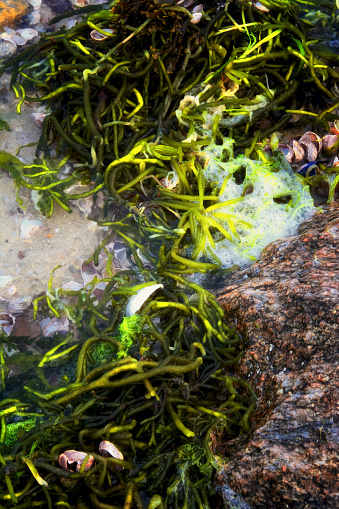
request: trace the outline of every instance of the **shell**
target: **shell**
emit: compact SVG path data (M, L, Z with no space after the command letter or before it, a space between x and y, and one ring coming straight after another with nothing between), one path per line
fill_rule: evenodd
M179 178L178 174L174 171L170 172L169 172L165 178L161 181L161 184L167 189L171 190L176 187L179 183Z
M39 127L41 127L44 119L47 114L48 113L37 112L33 112L35 113L31 113L31 116Z
M39 229L43 227L43 223L40 221L41 220L24 218L20 226L20 238L27 240L31 238L33 234L37 232Z
M312 132L306 132L298 141L303 147L305 151L305 158L310 162L315 161L317 158L320 151L322 147L322 142L319 136Z
M282 144L278 144L278 150L285 156L288 161L289 162L291 163L294 157L294 153L292 147L288 146L290 145Z
M124 458L123 454L122 454L112 442L106 441L102 441L99 445L99 451L102 456L107 457L111 456L111 457L123 460Z
M165 287L161 284L153 284L140 289L139 289L136 294L131 297L127 305L125 313L126 316L131 316L135 314L139 311L142 306L153 293L159 289Z
M26 42L39 35L39 33L35 30L31 28L23 28L25 29L20 29L16 30L14 34L12 35L12 39L18 46L22 46L26 44Z
M258 1L254 1L252 0L252 6L259 10L261 10L263 12L269 12L270 10L270 9L263 5Z
M294 163L298 164L304 159L305 153L303 148L298 141L294 140L292 142L292 147L294 154Z
M110 37L107 34L107 37L96 30L92 30L90 33L91 38L96 41L101 41L106 39ZM108 28L104 30L106 32L113 35L113 33L116 31Z
M320 136L313 132L309 131L305 133L304 134L299 140L299 143L307 143L311 142L312 143L317 147L319 153L321 151L322 147L322 140Z
M8 336L10 335L14 327L15 323L15 318L12 314L8 313L1 313L0 316L0 333L4 333Z
M105 458L110 457L118 459L123 460L124 458L123 454L120 452L114 444L108 441L101 441L99 445L99 451L102 456L107 457ZM115 470L119 470L120 471L124 469L124 467L119 465L114 465Z
M192 15L192 19L189 21L193 24L196 24L200 22L201 19L203 14L204 14L203 10L203 6L201 3L193 8Z
M76 0L73 2L73 6L81 8L87 6L89 4L89 0Z
M331 133L329 134L334 134L339 135L339 124L338 120L335 120L331 127L329 132Z
M339 139L338 135L332 134L333 135L330 134L323 137L323 148L326 155L329 156L333 154L338 148L338 141Z
M59 318L57 317L50 318L49 316L41 321L40 324L42 331L44 337L54 337L56 333L60 333L61 335L65 335L69 329L69 320L66 315Z
M87 455L87 453L79 451L73 450L69 450L62 453L59 457L59 464L63 469L68 471L75 472L75 471L79 472L84 461ZM92 466L94 462L94 456L89 455L84 469L85 471L89 470Z

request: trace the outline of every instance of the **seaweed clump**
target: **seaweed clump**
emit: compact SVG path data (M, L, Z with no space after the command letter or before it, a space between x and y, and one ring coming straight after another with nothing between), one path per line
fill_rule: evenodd
M249 419L255 407L256 397L249 385L230 374L226 369L236 363L241 355L241 338L224 323L223 312L211 294L198 285L170 272L162 271L161 281L164 286L136 315L124 319L124 309L130 295L134 295L141 285L131 285L131 276L120 273L110 279L101 298L96 304L90 287L85 291L64 291L63 295L51 289L48 297L56 314L66 312L71 298L73 307L83 308L83 315L78 325L84 339L61 341L41 358L39 377L26 385L26 403L13 399L4 400L1 405L2 437L6 438L7 421L20 413L24 422L35 417L35 425L14 443L5 439L2 448L0 482L6 482L8 493L4 488L0 497L2 507L14 507L17 502L24 507L34 504L49 507L62 504L68 507L88 507L82 494L87 493L93 507L144 507L141 497L148 499L147 507L208 507L216 507L217 500L212 481L215 463L209 449L210 431L217 429L230 438L249 430ZM74 469L71 464L65 471L58 466L59 456L71 450L80 451L93 459L93 466ZM76 356L75 371L60 372L59 385L52 389L45 377L51 366L65 367L73 364ZM112 443L123 455L124 459L99 454L99 446L103 441Z
M66 314L79 331L59 340L40 357L35 379L26 384L24 397L7 397L0 403L1 441L0 498L2 507L95 507L100 509L211 508L218 504L212 481L215 461L209 449L210 434L216 429L228 439L249 431L256 400L252 387L235 377L232 368L240 359L244 345L234 329L229 327L214 296L185 275L216 270L221 264L211 248L225 239L236 243L240 229L252 227L230 207L244 202L250 186L237 198L222 197L232 177L245 183L244 167L268 162L267 176L278 172L277 160L266 155L260 143L274 132L287 126L293 114L313 120L324 133L339 102L332 89L339 77L333 66L339 56L318 48L315 42L307 39L306 26L298 17L295 4L284 0L265 0L266 12L240 1L216 7L208 4L198 23L192 23L195 2L120 1L110 9L91 13L70 30L45 35L42 40L8 62L19 111L25 101L48 103L50 110L45 119L34 162L27 166L12 154L0 153L0 165L11 173L17 184L37 192L37 204L43 213L50 216L56 203L71 212L70 201L105 191L106 214L98 224L108 228L108 234L89 260L98 266L100 253L107 253L106 277L96 278L79 290L53 289L52 278L47 292L34 302L35 314L45 310L57 318ZM117 237L128 245L136 270L113 272L108 242ZM140 290L157 282L157 291L127 320L125 314L128 300ZM26 423L26 431L15 444L5 438L17 418ZM65 462L61 469L60 456L74 450L84 453L82 464ZM300 108L306 91L320 96L310 112ZM215 157L211 151L218 153L217 170L231 168L229 175L219 179L219 171L213 173L206 159ZM111 442L124 458L99 454L102 442ZM68 189L78 181L89 184L89 192L74 194ZM6 390L6 357L1 351L2 387ZM107 212L112 202L122 206L116 219ZM57 367L58 383L53 388L46 377ZM234 163L233 152L245 149L245 159ZM287 188L279 205L292 208ZM268 114L272 118L270 127L257 129ZM90 37L93 30L102 37Z
M191 134L192 125L200 122L206 111L219 119L219 130L222 136L234 139L236 153L246 148L253 159L258 159L257 149L273 133L295 124L296 115L300 127L312 121L314 130L321 136L328 132L328 123L336 119L338 73L334 68L339 56L325 49L316 40L308 40L307 31L310 22L299 19L296 4L283 0L266 2L264 12L250 3L238 1L216 6L207 2L198 23L193 23L195 2L164 3L151 0L135 2L127 1L116 2L112 9L91 13L71 29L45 35L41 41L7 62L0 72L12 71L11 85L17 96L19 112L25 101L46 103L50 109L43 122L43 129L33 165L22 165L15 159L11 160L12 173L19 186L31 186L39 191L38 205L46 215L51 214L55 201L69 211L68 201L81 196L67 196L66 190L78 179L89 184L94 195L105 186L116 199L114 189L119 187L122 194L125 185L136 186L134 203L146 201L139 187L140 178L131 157L143 141L155 146L160 143L169 147L180 144ZM151 174L160 181L170 172L169 159L161 164L157 161L147 168L137 165L144 178ZM189 147L199 149L211 141L198 130L198 140ZM56 170L68 161L71 167L65 180ZM181 123L177 113L184 99L187 119ZM119 161L122 170L117 177L111 166ZM93 31L100 34L100 40L90 37ZM2 166L10 162L2 155ZM51 153L58 161L57 165L51 161ZM35 170L43 165L43 173ZM140 149L140 160L145 157Z

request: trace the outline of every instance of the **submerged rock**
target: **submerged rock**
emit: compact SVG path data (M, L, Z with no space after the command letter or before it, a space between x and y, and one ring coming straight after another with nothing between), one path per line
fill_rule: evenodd
M263 252L261 258L250 267L230 276L218 299L229 319L247 342L247 349L236 371L237 375L250 382L258 397L258 408L249 434L224 443L214 436L214 452L228 458L219 474L219 481L225 487L222 491L228 508L238 496L238 506L254 508L339 508L339 419L337 411L339 396L339 352L338 348L339 330L339 206L322 209L298 228L299 235L272 242Z

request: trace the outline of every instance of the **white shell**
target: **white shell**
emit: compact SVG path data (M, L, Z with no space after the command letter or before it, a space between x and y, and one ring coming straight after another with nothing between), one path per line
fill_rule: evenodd
M26 240L30 239L32 235L38 231L43 225L43 224L40 220L36 220L36 219L31 220L27 218L24 218L21 224L20 229L20 236L21 238Z
M0 276L0 288L4 287L12 281L12 277L9 275L3 275L1 271Z
M47 114L48 113L35 112L30 114L32 115L31 116L39 127L41 127L44 119Z
M106 441L101 441L99 445L99 452L100 452L102 456L107 457L111 456L111 457L123 460L124 458L123 454L122 454L112 442Z
M252 0L252 3L253 7L257 8L257 9L262 11L263 12L269 12L270 10L270 9L263 5L258 1L256 1Z
M80 283L76 282L72 280L73 281L68 281L62 284L62 288L66 290L78 291L79 290L83 288L83 285Z
M90 35L93 40L99 41L107 39L109 37L102 34L96 30L94 30L90 32ZM113 35L114 31L113 29L105 28L104 31Z
M165 287L161 284L154 284L143 288L137 291L137 293L131 297L127 305L125 313L126 316L131 316L137 313L146 301L153 293L159 289Z
M0 39L6 41L10 43L16 47L16 44L14 40L13 41L11 35L8 35L10 34L3 32L5 33L0 34Z
M179 183L179 178L178 174L174 171L168 173L164 180L164 186L168 189L170 190L176 187Z
M192 14L192 18L190 22L193 24L195 24L199 23L203 14L203 6L204 5L200 4L193 8Z

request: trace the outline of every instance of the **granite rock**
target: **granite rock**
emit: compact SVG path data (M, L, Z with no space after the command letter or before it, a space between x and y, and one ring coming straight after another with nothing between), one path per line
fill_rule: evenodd
M333 207L325 207L299 227L298 235L273 242L265 248L259 260L250 267L232 275L225 281L223 290L219 292L219 301L226 313L228 320L244 338L247 346L243 358L235 370L238 376L250 382L258 397L258 408L252 420L251 432L247 435L228 441L215 437L213 441L214 452L228 459L219 474L226 507L278 509L283 508L339 508L339 417L338 413L339 391L339 207L335 203Z

